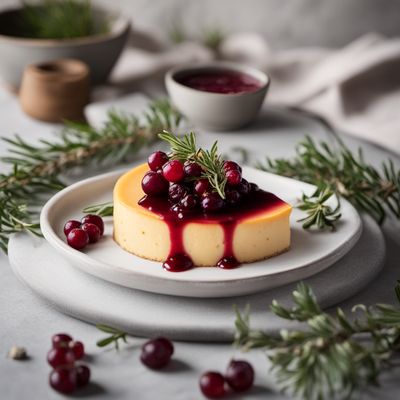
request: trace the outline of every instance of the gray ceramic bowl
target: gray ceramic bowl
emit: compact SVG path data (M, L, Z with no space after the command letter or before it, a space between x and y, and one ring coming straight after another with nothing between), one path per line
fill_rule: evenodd
M181 113L196 125L203 128L220 131L237 129L242 127L249 123L255 118L259 111L264 100L270 81L269 77L264 73L256 69L236 63L228 62L216 62L203 65L176 67L166 73L165 82L168 93L173 103ZM207 72L216 70L227 71L237 71L251 76L257 79L260 83L260 88L255 91L231 94L210 92L194 89L179 82L183 76Z
M26 65L64 58L74 58L82 61L89 65L93 83L100 83L106 81L126 42L130 31L130 21L117 14L96 7L94 11L96 20L100 22L105 19L110 23L110 32L81 38L57 40L51 39L34 39L12 36L8 33L12 27L13 22L18 15L19 9L4 10L0 12L0 80L15 89L19 89L23 71Z

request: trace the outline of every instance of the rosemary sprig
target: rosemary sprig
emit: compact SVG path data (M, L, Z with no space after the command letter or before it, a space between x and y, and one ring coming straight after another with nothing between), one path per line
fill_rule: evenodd
M17 233L23 231L28 231L37 236L41 236L39 223L33 222L29 222L31 219L31 213L29 213L25 204L18 204L12 199L4 197L5 198L0 198L0 248L6 253L7 251L8 239L11 234Z
M142 125L136 117L111 112L104 126L99 130L84 124L68 123L58 140L52 141L41 140L39 145L31 145L18 136L11 139L4 139L10 146L8 151L9 155L1 159L4 162L12 165L11 172L7 174L0 174L0 241L1 248L6 251L9 236L14 232L24 230L39 232L37 223L31 219L37 215L31 212L31 207L40 204L46 196L65 187L60 175L74 168L88 166L107 167L131 160L142 148L157 140L157 134L164 129L174 129L180 122L181 118L166 101L158 101L151 105L145 114L147 123Z
M325 203L334 195L335 196L333 191L326 187L318 188L310 195L303 194L301 201L296 207L306 212L307 216L297 221L299 222L303 222L303 229L309 229L314 226L321 230L325 229L327 227L331 228L332 231L335 230L335 223L341 218L340 207L340 203L338 198L336 195L337 206L333 208Z
M205 28L201 32L196 35L191 35L185 28L180 20L176 20L171 26L169 30L168 34L170 41L174 44L178 44L182 43L186 41L195 41L200 43L214 52L218 52L220 46L222 42L226 36L226 34L219 26Z
M93 9L90 0L42 0L38 1L23 1L23 6L21 12L21 21L19 21L17 34L27 37L43 39L66 39L90 36L91 35L109 32L108 21L99 22L95 20Z
M319 399L349 398L356 392L369 385L378 386L381 372L392 367L391 361L400 349L400 306L380 304L373 307L357 306L352 310L363 314L355 320L348 319L339 307L334 316L321 311L312 290L301 282L293 293L294 308L287 308L274 301L270 309L280 318L300 322L306 325L304 330L283 330L277 335L271 335L261 331L255 331L250 328L248 311L244 316L237 311L235 344L245 350L256 348L264 349L267 353L277 380L283 390L308 400ZM400 295L400 284L396 288L396 294Z
M202 36L201 41L204 45L214 51L218 51L222 42L226 36L225 32L224 32L218 27L214 27L216 28L211 28L205 29Z
M181 138L174 135L164 129L164 133L158 134L159 138L169 143L171 150L170 156L183 162L187 160L193 161L199 164L203 169L203 178L208 179L213 189L224 199L226 194L224 193L226 182L226 178L223 167L224 161L219 153L218 155L218 144L216 140L209 151L201 148L197 148L195 134L191 132Z
M102 324L98 324L97 323L96 328L110 335L106 337L97 341L96 345L99 347L105 347L113 343L117 351L119 348L119 341L121 340L125 343L127 343L127 333L110 326Z
M258 168L311 183L319 187L327 187L338 195L344 197L360 210L367 213L381 223L389 213L399 219L400 215L400 170L396 170L391 160L382 164L382 172L367 163L364 159L361 149L355 154L340 141L332 146L325 142L315 143L309 136L297 146L297 155L292 159L278 159L272 160L268 158L265 163L259 163Z
M83 213L88 214L94 214L98 215L102 217L113 216L113 202L111 201L112 202L107 202L99 204L89 206L83 209Z

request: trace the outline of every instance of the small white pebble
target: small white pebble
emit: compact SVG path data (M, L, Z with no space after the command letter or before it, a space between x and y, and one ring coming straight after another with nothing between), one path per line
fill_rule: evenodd
M28 358L26 350L24 347L12 346L8 353L8 358L15 360L24 360Z

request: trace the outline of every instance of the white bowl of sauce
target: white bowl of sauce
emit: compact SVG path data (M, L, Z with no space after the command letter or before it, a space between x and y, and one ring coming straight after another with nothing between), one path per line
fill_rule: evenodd
M250 123L257 115L265 98L270 82L269 78L265 73L250 67L235 63L225 62L217 62L203 65L176 67L166 73L165 81L168 93L173 103L181 113L196 125L202 128L221 131L238 129Z

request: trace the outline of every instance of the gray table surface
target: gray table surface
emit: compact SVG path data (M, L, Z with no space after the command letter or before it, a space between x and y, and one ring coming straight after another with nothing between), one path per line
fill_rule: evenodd
M49 348L51 335L58 331L68 332L85 343L93 376L93 384L78 395L84 398L109 399L202 399L198 386L198 378L203 371L211 369L224 370L231 357L240 357L252 361L256 371L256 385L247 395L228 397L238 399L284 399L275 386L264 354L260 351L254 351L243 355L227 344L176 343L176 360L163 372L148 371L138 360L139 351L138 346L144 339L132 338L129 345L118 352L114 350L99 350L94 343L103 335L92 326L61 314L47 306L17 280L12 273L6 255L0 255L0 398L5 400L18 399L55 399L63 398L48 387L47 378L50 369L46 362L46 353ZM383 272L372 284L343 305L346 310L355 303L394 302L393 287L398 277L398 263L400 252L400 223L390 219L383 227L387 244L387 260ZM34 141L42 137L52 137L58 126L37 122L23 115L15 98L0 90L0 135L9 137L14 133L19 133L25 138ZM302 117L296 117L293 124L288 124L285 129L291 131L284 140L266 135L266 148L272 149L270 144L274 144L273 155L292 155L294 145L304 133L297 129ZM395 399L399 388L398 375L394 374L384 377L382 390L369 392L364 398L379 399ZM18 362L6 359L6 353L12 345L26 346L31 357L28 361ZM387 152L367 144L362 144L369 162L377 164L390 156ZM315 122L315 128L311 134L317 137L326 137L325 128ZM265 120L265 129L272 128L277 121ZM347 137L346 141L353 149L360 144ZM0 154L4 154L6 147L4 143L0 143ZM6 165L0 164L1 172L6 171ZM390 155L400 167L400 160Z

